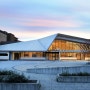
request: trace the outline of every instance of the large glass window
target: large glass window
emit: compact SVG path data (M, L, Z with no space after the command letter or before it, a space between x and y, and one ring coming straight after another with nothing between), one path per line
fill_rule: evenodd
M85 43L71 42L71 41L66 41L66 40L55 40L50 47L48 51L54 51L55 52L55 51L58 51L59 52L58 50L63 50L60 52L60 56L59 57L69 57L69 58L72 58L72 57L76 59L76 58L78 59L81 60L81 59L84 60L84 59L90 59L90 53L88 53L86 54L87 51L90 50L90 46L88 44L84 44ZM77 50L79 50L79 52ZM64 50L66 50L64 51ZM70 50L71 50L71 51ZM65 52L66 51L66 52ZM50 57L51 57L51 56Z
M46 52L46 59L53 60L59 60L59 53L57 52Z
M50 51L57 50L88 50L89 49L89 45L85 44L78 43L69 41L61 40L55 40L52 44L49 49Z
M8 56L8 54L6 53L0 53L0 56Z
M20 52L18 53L14 53L14 58L18 57L18 59L22 58L26 58L37 57L44 57L44 56L43 52Z

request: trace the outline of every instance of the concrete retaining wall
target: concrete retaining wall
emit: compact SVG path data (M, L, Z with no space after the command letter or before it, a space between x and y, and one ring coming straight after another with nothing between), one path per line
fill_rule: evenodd
M56 85L52 85L54 86L50 89L47 88L47 90L90 90L90 83L59 83ZM43 89L42 88L42 90L43 90Z
M0 83L0 90L40 90L40 84L28 83Z
M28 74L29 73L36 73L41 74L39 73L46 74L58 74L59 73L60 74L66 72L70 73L74 73L85 72L90 73L90 66L88 64L87 66L83 66L71 67L61 67L47 68L41 68L27 69Z

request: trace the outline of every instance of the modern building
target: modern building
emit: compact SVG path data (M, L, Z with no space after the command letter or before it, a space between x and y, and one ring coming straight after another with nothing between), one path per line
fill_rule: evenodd
M0 44L4 44L13 43L18 41L18 38L13 35L15 34L9 33L5 31L0 30Z
M4 59L8 58L6 59L13 60L21 60L23 59L27 60L25 59L31 60L35 59L48 60L69 60L67 59L76 60L90 60L90 40L88 39L81 38L67 35L61 34L56 34L43 38L39 39L30 41L20 42L11 44L3 45L0 46L0 59L4 58Z

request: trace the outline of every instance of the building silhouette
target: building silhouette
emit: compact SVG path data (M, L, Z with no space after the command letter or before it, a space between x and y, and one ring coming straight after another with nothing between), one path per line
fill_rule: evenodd
M5 31L0 30L0 45L12 43L18 42L18 38L17 37L16 38L14 34L10 33L9 33Z

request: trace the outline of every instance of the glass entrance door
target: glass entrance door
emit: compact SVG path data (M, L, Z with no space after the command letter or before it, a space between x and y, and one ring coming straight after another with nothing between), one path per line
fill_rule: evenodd
M78 53L76 54L77 60L85 60L85 54L83 53Z
M20 58L20 54L18 53L14 53L14 60L18 60Z
M59 60L59 52L47 52L46 55L47 59L50 60Z

